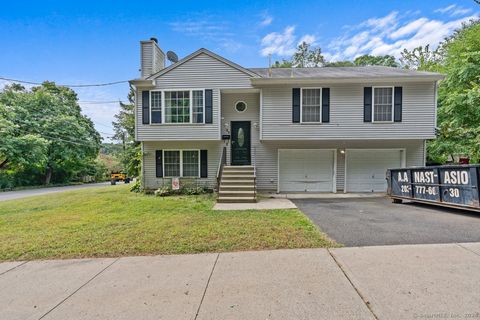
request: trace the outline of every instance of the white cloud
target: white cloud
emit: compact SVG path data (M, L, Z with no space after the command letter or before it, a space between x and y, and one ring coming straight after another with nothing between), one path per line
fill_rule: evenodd
M437 9L433 12L442 13L446 13L454 9L456 6L457 5L453 4L446 7Z
M267 14L264 14L262 18L262 21L260 22L260 26L264 27L267 26L271 25L271 24L273 21L273 17Z
M424 46L428 44L434 48L457 28L461 27L461 24L479 16L475 15L444 21L432 19L425 17L420 17L414 20L409 20L412 14L405 14L401 15L395 10L384 17L368 19L357 26L348 28L342 35L332 40L327 46L325 55L333 58L337 60L353 59L358 56L363 54L384 55L389 54L398 58L402 50L405 48L409 50L419 46ZM456 9L447 7L442 9L446 13Z
M387 16L379 18L371 18L364 22L363 25L369 26L374 28L374 30L378 30L388 28L394 25L396 25L397 21L398 11L394 11L390 13Z
M221 20L217 17L211 16L203 17L195 19L194 18L186 20L170 22L169 24L172 30L190 37L194 37L200 39L209 45L216 44L221 48L229 52L236 52L244 46L238 39L237 35L231 31L230 24L226 21Z
M310 34L305 34L299 37L295 34L296 26L288 26L281 32L272 32L268 34L262 38L261 43L262 48L260 52L262 56L267 56L271 54L281 56L292 56L296 49L296 46L303 42L305 42L311 45L315 45L317 40L317 36Z
M428 22L427 18L422 17L407 24L402 27L401 27L389 35L390 39L396 39L410 34L420 29L424 24Z
M273 54L281 56L287 56L292 55L295 51L294 45L296 37L294 34L295 26L287 26L282 33L274 32L267 34L261 41L262 48L260 53L264 56L268 56L269 54Z
M302 36L298 42L297 44L302 44L300 43L306 42L308 44L313 45L315 44L316 38L314 35L307 34L303 36Z
M456 5L457 4L453 4L446 7L440 8L435 10L434 12L444 14L449 14L451 17L465 15L471 12L472 10L473 9L465 8L461 7Z

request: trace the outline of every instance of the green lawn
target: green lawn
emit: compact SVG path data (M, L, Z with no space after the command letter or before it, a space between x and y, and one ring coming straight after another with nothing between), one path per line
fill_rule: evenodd
M225 211L213 211L214 195L170 197L162 198L130 193L127 186L106 186L9 201L0 202L0 260L24 260L54 258L98 257L155 254L170 254L287 248L331 247L337 245L314 226L299 210Z

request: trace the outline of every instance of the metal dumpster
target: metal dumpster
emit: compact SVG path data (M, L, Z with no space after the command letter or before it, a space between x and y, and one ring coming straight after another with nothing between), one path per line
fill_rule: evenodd
M444 165L446 166L417 167L394 169L387 170L387 175L388 187L387 192L394 202L399 203L403 200L407 200L469 210L480 212L480 204L479 200L480 196L479 188L480 174L480 165Z

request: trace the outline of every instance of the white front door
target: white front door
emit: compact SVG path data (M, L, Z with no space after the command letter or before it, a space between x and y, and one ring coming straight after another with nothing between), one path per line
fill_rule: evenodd
M370 149L366 150L354 149L346 149L346 192L384 192L387 190L386 171L390 168L398 168L402 167L403 150L395 149Z
M290 149L286 150L279 150L279 191L284 192L334 192L334 164L335 152L332 150L321 150Z

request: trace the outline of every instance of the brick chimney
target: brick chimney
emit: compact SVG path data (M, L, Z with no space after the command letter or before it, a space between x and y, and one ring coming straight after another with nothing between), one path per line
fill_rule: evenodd
M140 42L141 54L141 61L140 74L141 78L146 78L155 73L165 68L165 55L158 45L158 40L152 37L150 40L142 41Z

